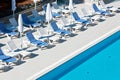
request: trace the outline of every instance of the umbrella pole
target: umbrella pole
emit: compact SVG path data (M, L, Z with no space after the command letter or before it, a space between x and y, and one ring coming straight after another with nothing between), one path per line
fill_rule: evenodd
M71 15L70 19L70 23L74 24L73 23L72 16L72 10L70 10L70 15Z
M36 9L36 2L35 4L35 11Z
M22 42L23 44L22 37L22 33L20 31L20 37L21 45L20 46L22 50L23 47Z
M48 36L49 34L49 29L50 25L49 27L50 24L48 20Z
M14 10L13 12L13 18L14 16Z
M56 4L57 4L57 0L56 0Z
M48 20L48 37L50 33L49 31L51 30L49 30L50 28L50 22ZM48 43L50 43L49 37L48 39L47 37Z

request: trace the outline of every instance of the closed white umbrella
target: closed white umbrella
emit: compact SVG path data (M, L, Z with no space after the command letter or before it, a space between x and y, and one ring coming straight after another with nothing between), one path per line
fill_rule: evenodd
M70 13L73 9L73 0L69 0L69 7Z
M49 23L50 20L52 20L52 14L49 2L47 5L46 12L46 21Z
M94 0L89 0L92 2L94 2Z
M16 9L16 0L12 0L12 6L13 16L14 18L14 13Z
M56 4L57 4L57 0L56 0Z
M37 0L33 0L33 1L35 5L35 10L36 8L36 6Z
M18 19L18 30L21 34L23 31L23 23L22 16L23 15L19 14Z
M20 33L21 45L21 49L22 47L22 43L23 45L22 39L23 27L24 29L23 24L22 16L23 15L19 14L18 19L18 30Z
M69 0L69 6L68 6L71 16L72 14L73 6L73 0ZM72 16L70 18L70 22L73 22Z
M52 14L49 2L47 5L46 12L46 20L48 23L48 25L51 25L49 23L52 19ZM49 26L48 30L49 30L50 26ZM49 34L49 31L48 32Z

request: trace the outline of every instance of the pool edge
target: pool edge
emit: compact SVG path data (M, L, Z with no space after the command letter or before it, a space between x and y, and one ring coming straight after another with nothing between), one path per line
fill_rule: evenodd
M35 80L39 77L54 69L55 68L69 60L79 54L86 50L92 46L93 46L103 40L116 32L120 30L120 26L118 26L118 27L110 31L98 38L91 42L79 49L78 49L72 53L67 56L66 56L60 60L55 63L40 71L35 74L27 79L28 80Z

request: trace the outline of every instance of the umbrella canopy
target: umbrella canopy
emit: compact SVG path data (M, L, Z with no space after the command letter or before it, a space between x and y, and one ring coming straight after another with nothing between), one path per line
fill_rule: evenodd
M69 10L72 11L73 9L73 0L69 0Z
M49 24L50 20L52 20L52 14L49 2L47 5L46 14L46 20Z
M14 12L16 9L16 1L14 0L12 0L12 7L13 15L14 17Z
M21 34L23 31L23 23L22 16L23 15L19 14L18 19L18 30Z

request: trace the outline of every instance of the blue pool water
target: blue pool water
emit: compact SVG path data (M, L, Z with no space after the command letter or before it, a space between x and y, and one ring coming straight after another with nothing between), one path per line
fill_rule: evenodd
M41 77L40 77L36 80L120 80L120 31L117 32L104 40L93 46L80 54L76 56L70 60L64 63L58 67L51 71Z
M112 44L96 54L96 55L91 58L83 63L83 64L80 65L76 68L65 75L61 78L58 80L120 80L120 40L118 40Z

